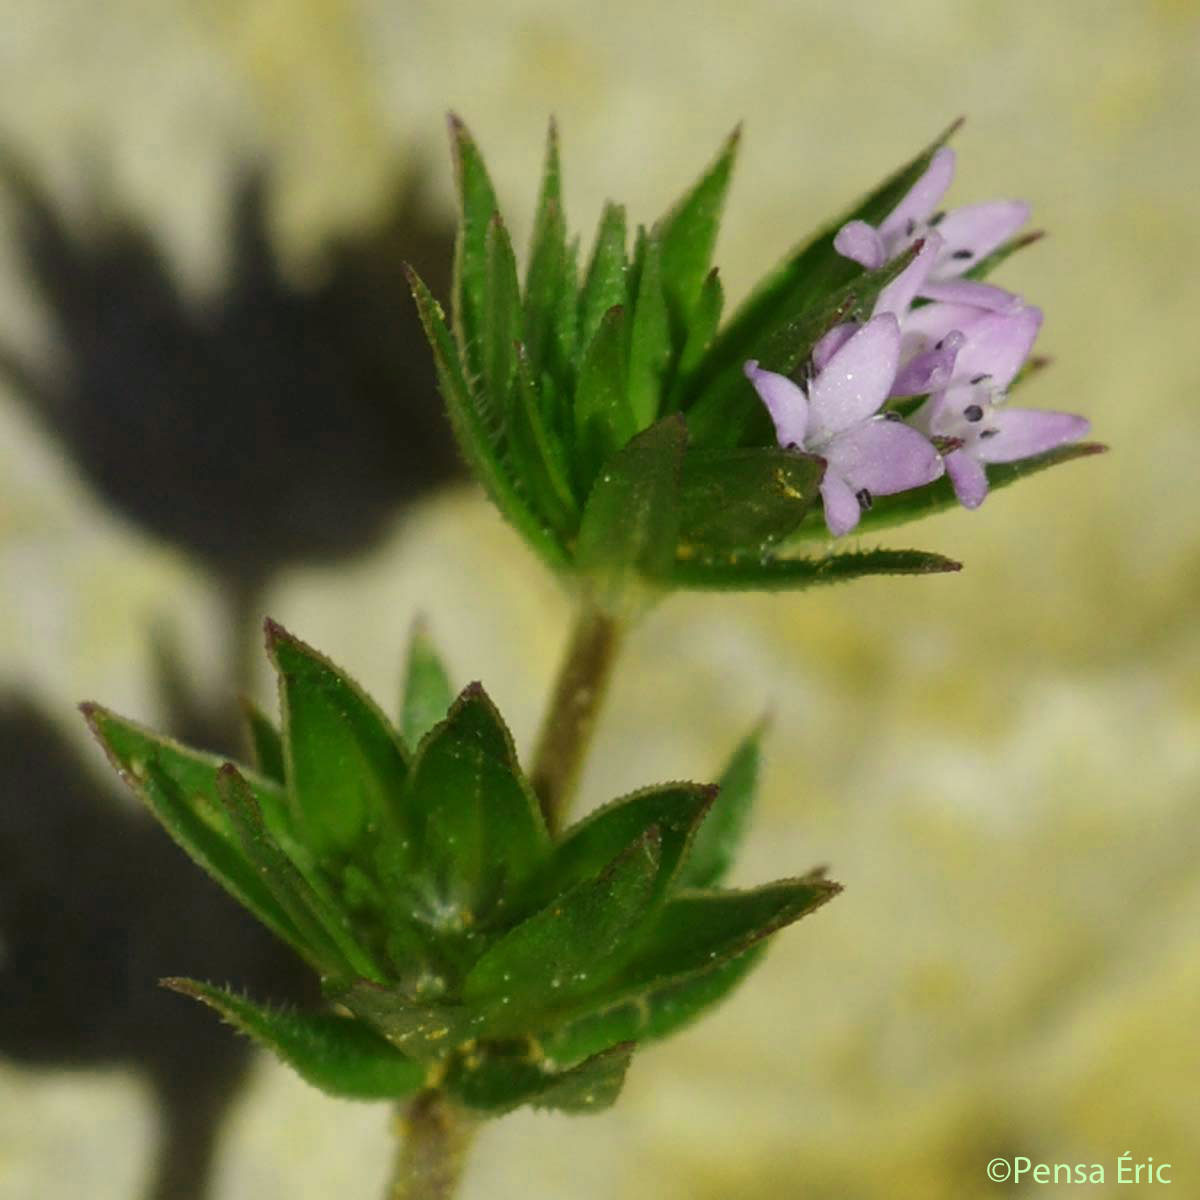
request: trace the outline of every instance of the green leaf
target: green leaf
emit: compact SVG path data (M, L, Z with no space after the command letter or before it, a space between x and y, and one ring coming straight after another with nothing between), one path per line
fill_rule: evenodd
M627 339L627 311L621 307L614 307L605 314L582 362L575 397L575 456L585 490L589 489L605 462L635 435L637 428L628 390Z
M259 773L281 787L286 786L282 738L274 723L248 697L242 696L240 701L253 752L255 767Z
M579 505L572 488L570 472L565 450L551 419L552 404L545 402L533 376L530 362L523 349L518 348L515 402L511 410L510 432L512 451L530 493L548 524L563 533L575 531L578 527Z
M628 303L625 254L626 234L625 212L624 207L608 203L603 211L592 256L579 297L578 347L586 352L600 327L602 319L615 307L623 307Z
M728 449L690 449L683 459L680 489L680 523L677 556L683 558L734 553L757 554L791 534L819 499L819 485L824 472L824 461L813 456L775 447L751 447Z
M383 979L382 972L371 956L358 942L350 928L346 913L329 894L328 887L313 887L311 872L306 878L266 829L261 812L248 785L232 764L225 764L218 773L217 784L221 802L240 839L244 854L291 920L325 973L362 976L378 981Z
M482 1047L458 1059L448 1075L445 1086L466 1107L497 1116L526 1104L579 1114L600 1111L614 1103L621 1089L633 1050L632 1046L615 1046L566 1071L551 1071L530 1058L528 1045L518 1044L514 1046Z
M575 298L573 279L568 287L566 229L562 197L557 128L552 119L549 125L541 190L534 226L524 292L524 338L534 377L541 373L547 349L554 343L552 337L564 291L568 291L573 310Z
M721 775L716 799L696 835L689 855L681 870L678 882L679 887L701 888L713 886L721 881L731 867L747 827L756 791L761 758L760 744L764 726L761 722L738 746Z
M310 961L318 965L302 934L245 857L239 839L219 802L217 774L224 761L215 756L196 753L92 703L80 706L89 725L117 772L147 805L179 847L266 926ZM249 773L248 778L259 799L273 789L277 803L282 803L282 794L268 781Z
M856 266L856 276L841 288L817 297L798 311L779 310L771 327L754 343L747 357L757 359L763 368L787 375L808 359L817 341L834 326L850 320L867 320L881 291L907 268L919 249L919 242L875 271L865 272ZM688 411L689 432L695 445L730 446L746 443L774 443L775 437L765 406L744 374L744 360L728 365L710 379Z
M473 1011L462 1005L425 1003L415 1000L399 989L359 980L349 984L333 981L326 983L325 992L329 1000L343 1005L403 1053L427 1063L444 1061L464 1042L469 1040Z
M736 957L772 933L816 910L840 891L840 886L813 873L804 877L779 881L745 891L695 891L678 894L665 905L650 931L643 938L635 956L609 985L610 993L636 993L669 981L680 982Z
M304 830L304 842L318 858L331 851L350 852L367 833L377 837L402 825L403 788L408 769L403 748L385 716L368 696L326 658L273 623L267 622L268 650L279 676L289 794L296 810L296 825Z
M515 485L501 457L497 414L486 410L469 385L441 309L419 277L409 268L408 278L423 326L433 352L440 388L456 438L463 455L497 507L538 554L552 567L559 568L568 565L565 552L555 536L535 514Z
M924 487L888 496L876 497L871 509L861 515L860 530L865 533L900 525L956 507L958 502L948 475ZM1058 465L1105 452L1108 448L1102 443L1082 442L1062 446L1039 455L1012 463L990 464L986 467L990 493L1003 488L1019 480ZM808 536L819 536L820 530L806 523L797 534Z
M911 550L878 549L869 551L850 551L829 554L818 558L777 558L764 561L750 557L732 558L728 561L696 559L676 562L670 573L669 582L677 588L730 591L749 590L796 590L873 575L901 575L955 572L961 569L961 564L938 554Z
M403 739L407 746L415 747L431 728L444 718L454 698L454 693L445 667L437 651L424 620L417 620L410 637L404 683L401 727Z
M1012 238L975 264L964 274L964 278L975 280L983 280L1014 253L1038 242L1044 237L1044 231L1031 231Z
M592 577L599 592L599 601L614 609L634 607L644 599L645 581L661 578L672 562L678 535L678 501L679 479L687 440L686 423L677 415L665 419L643 432L610 459L596 483L584 508L576 551L577 567Z
M542 1037L542 1046L548 1057L557 1062L574 1062L610 1047L629 1042L640 1043L665 1037L696 1020L725 999L761 960L766 944L761 942L744 953L685 981L653 988L633 999L582 1017Z
M724 295L717 268L713 267L705 279L688 325L686 338L680 356L675 377L671 387L666 408L668 412L677 410L684 396L690 393L694 376L711 347L716 336L724 303Z
M331 1095L362 1100L399 1099L421 1088L426 1072L421 1065L398 1051L379 1035L353 1019L326 1014L306 1013L263 1007L229 991L189 979L171 978L163 980L164 986L208 1005L235 1027L267 1048L310 1084Z
M549 854L549 838L536 801L521 772L510 735L500 715L479 684L471 684L455 701L447 717L426 736L415 761L405 803L414 831L409 883L425 904L425 920L442 933L464 932L504 911L510 892L522 886Z
M522 320L520 293L515 259L510 238L500 216L497 212L488 223L485 241L485 287L481 329L482 381L493 406L503 412L517 363L515 346L521 334Z
M959 120L858 204L796 250L755 289L721 331L696 380L694 396L720 374L739 369L748 358L764 359L757 349L782 321L794 320L830 294L851 283L862 270L858 264L837 254L832 244L836 233L847 221L858 219L876 226L895 207L925 171L933 155L961 125Z
M662 385L671 350L670 332L660 260L660 245L652 236L645 244L644 260L639 276L630 337L628 397L635 432L647 428L657 418L662 396Z
M715 160L695 185L673 207L656 230L662 245L662 269L664 288L676 330L688 328L710 267L726 194L740 139L740 126L728 138Z
M464 982L463 995L465 1002L485 1006L484 1035L496 1036L521 1031L539 1013L552 1010L595 988L598 980L620 962L654 897L660 866L661 838L654 828L634 842L599 875L575 885L501 938L480 958Z
M521 909L539 908L551 902L554 897L599 873L639 838L655 827L661 839L660 866L654 893L660 898L672 883L705 816L713 802L717 790L709 784L673 783L643 789L605 804L568 829L543 871L532 882L527 896L522 898Z
M495 193L478 149L463 123L456 115L450 114L449 125L459 203L459 223L455 246L452 306L458 347L473 376L483 375L485 366L483 348L486 343L488 282L488 229L499 208Z

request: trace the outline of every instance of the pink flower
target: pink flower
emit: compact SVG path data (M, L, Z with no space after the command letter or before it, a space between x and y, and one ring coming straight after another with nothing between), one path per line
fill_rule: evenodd
M827 526L835 537L853 530L875 495L886 495L920 486L938 478L944 470L941 458L927 438L913 428L878 411L891 390L899 362L900 328L894 313L880 313L860 328L843 334L838 345L825 351L804 388L783 375L761 369L756 360L747 361L744 370L771 415L779 444L823 457L827 465L820 487Z

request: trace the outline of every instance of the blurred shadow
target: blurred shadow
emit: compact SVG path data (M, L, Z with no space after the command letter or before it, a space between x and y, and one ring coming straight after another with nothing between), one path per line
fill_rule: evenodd
M148 630L166 725L184 741L229 754L241 749L233 692L244 688L258 656L262 590L276 571L297 563L326 563L369 550L406 506L462 474L402 269L408 260L445 293L453 229L424 205L417 186L400 187L378 227L328 244L320 277L302 285L288 278L269 239L267 172L261 166L242 171L231 197L229 277L219 292L199 301L183 293L153 237L91 193L87 213L71 221L27 167L0 149L0 180L11 198L19 251L34 291L48 313L56 355L47 363L0 344L0 372L104 503L206 566L226 596L226 684L219 696L202 695L190 679L172 628ZM153 1200L199 1200L205 1194L218 1127L249 1062L250 1047L197 1005L157 988L158 977L183 973L241 987L264 1000L316 999L311 972L186 860L149 818L104 793L47 717L25 700L0 697L0 1055L45 1068L126 1064L142 1072L156 1090L162 1133Z
M24 1064L58 1068L121 1065L138 1070L154 1087L162 1136L151 1195L156 1200L197 1200L205 1194L214 1142L225 1111L248 1066L253 1048L196 1004L162 991L156 983L164 975L181 974L227 983L272 1001L316 1001L313 973L184 857L150 818L104 792L51 721L26 700L0 695L0 1054Z

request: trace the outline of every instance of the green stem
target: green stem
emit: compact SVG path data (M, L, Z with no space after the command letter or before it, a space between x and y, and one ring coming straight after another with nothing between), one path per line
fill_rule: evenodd
M402 1139L386 1200L453 1200L465 1167L467 1151L479 1123L450 1101L442 1091L429 1090L419 1093L398 1116L397 1123Z
M597 714L605 694L623 631L617 619L586 603L580 612L544 718L533 760L531 779L548 828L553 836L559 832L593 732Z

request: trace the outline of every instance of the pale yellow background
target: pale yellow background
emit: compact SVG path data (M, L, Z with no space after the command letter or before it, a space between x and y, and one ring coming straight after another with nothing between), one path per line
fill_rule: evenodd
M1200 10L1184 0L853 3L811 2L408 4L392 0L4 0L0 5L0 126L70 194L80 151L111 153L117 192L158 230L195 288L221 276L214 247L231 147L268 147L283 174L277 232L302 270L321 234L365 219L383 198L391 155L431 165L439 196L450 196L441 117L454 106L482 141L520 245L527 235L546 115L560 118L572 223L589 230L607 194L652 220L741 118L747 135L717 260L734 298L813 224L836 211L962 113L957 201L1023 195L1052 237L1005 268L1004 280L1047 310L1041 347L1057 364L1027 391L1029 401L1087 413L1113 452L889 538L963 558L960 577L870 582L806 597L672 599L631 641L585 783L586 803L655 779L707 773L766 706L775 712L763 801L738 880L753 882L828 862L848 892L821 915L782 936L765 966L718 1016L637 1059L620 1105L597 1119L511 1116L484 1134L464 1191L465 1200L765 1200L1141 1194L1124 1187L1005 1190L984 1180L993 1154L1114 1166L1122 1151L1174 1163L1172 1196L1200 1196L1200 663L1197 474L1200 380ZM144 618L170 612L193 640L197 672L210 675L216 600L184 564L91 507L84 489L0 394L0 676L29 683L71 723L70 703L88 694L135 714L150 711ZM480 499L468 493L430 505L361 568L291 577L272 598L273 613L390 697L396 656L414 612L429 609L459 679L483 678L527 748L568 616L562 598ZM134 1081L104 1074L41 1078L0 1065L0 1198L127 1200L149 1161L148 1107ZM217 1200L377 1196L389 1147L383 1108L331 1102L264 1062L222 1142ZM39 332L5 238L0 238L0 316L6 336Z

